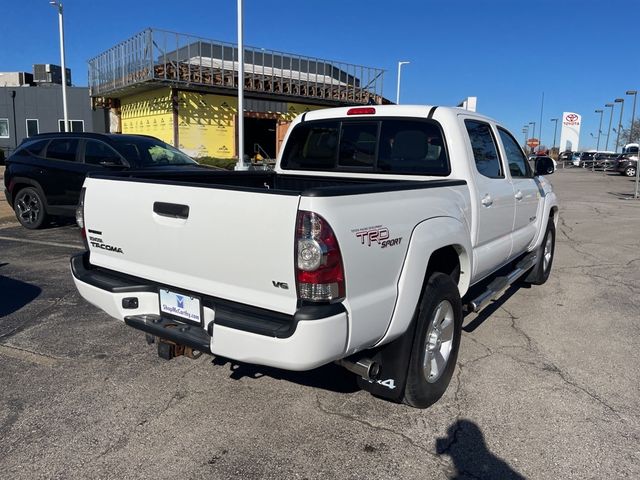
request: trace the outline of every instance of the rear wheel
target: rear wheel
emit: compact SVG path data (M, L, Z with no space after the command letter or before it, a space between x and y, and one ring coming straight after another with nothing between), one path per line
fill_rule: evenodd
M451 277L442 273L435 273L430 276L416 312L416 331L408 367L407 381L404 396L405 403L416 408L425 408L436 402L444 393L450 381L454 371L460 343L462 322L462 307L458 289Z
M14 201L14 210L17 218L21 225L29 229L37 229L44 225L47 216L44 207L44 203L40 195L36 189L32 187L26 187L18 192Z
M636 167L632 166L628 166L624 171L624 174L628 177L635 177L636 175Z

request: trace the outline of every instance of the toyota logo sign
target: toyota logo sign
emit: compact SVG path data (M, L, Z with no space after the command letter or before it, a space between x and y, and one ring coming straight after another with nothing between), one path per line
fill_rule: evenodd
M578 117L578 115L571 113L566 116L566 121L573 122L577 121Z

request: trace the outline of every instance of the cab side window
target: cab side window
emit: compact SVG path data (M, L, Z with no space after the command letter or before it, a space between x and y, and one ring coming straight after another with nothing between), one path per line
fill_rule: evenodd
M531 177L532 173L526 158L517 142L513 138L507 131L501 128L497 128L503 144L510 173L512 177Z
M504 172L503 172L494 137L489 124L474 120L465 120L465 125L468 133L472 148L477 171L483 176L491 178L504 178Z

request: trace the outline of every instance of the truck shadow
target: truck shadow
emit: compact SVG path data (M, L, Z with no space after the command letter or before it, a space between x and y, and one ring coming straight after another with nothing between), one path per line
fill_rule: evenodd
M339 393L354 393L360 390L357 384L355 376L341 367L334 364L329 364L313 370L301 372L282 370L275 368L242 363L217 356L212 361L213 365L222 366L229 365L230 374L229 378L239 380L244 378L257 379L267 376L274 379L287 381L310 387L326 390Z
M448 428L446 437L437 438L435 444L436 453L441 456L449 456L454 464L456 471L452 479L482 478L508 480L520 480L526 478L513 469L504 461L488 450L484 436L479 426L470 420L460 419Z
M514 284L509 287L498 299L494 301L482 310L480 312L474 319L467 324L463 326L463 330L468 333L471 333L475 330L506 303L516 292L522 288L530 288L530 286L525 284ZM472 312L467 312L464 317L472 315Z
M31 302L41 294L42 290L40 287L4 276L0 274L0 318L7 316L19 310ZM1 263L0 267L7 265L7 263Z

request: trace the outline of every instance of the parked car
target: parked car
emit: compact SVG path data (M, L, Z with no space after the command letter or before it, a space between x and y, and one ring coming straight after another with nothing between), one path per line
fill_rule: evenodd
M574 152L571 160L574 166L578 167L579 165L580 167L580 156L582 152Z
M593 163L593 158L597 152L598 151L591 151L581 152L579 156L578 166L584 168L591 168L591 167Z
M554 170L547 157L537 158L538 171L532 170L516 138L497 122L473 112L436 106L378 105L309 111L297 117L289 129L274 172L197 172L186 177L177 172L114 172L85 180L77 218L85 233L86 251L71 258L72 278L82 297L132 328L141 330L163 359L208 353L239 361L296 371L307 370L335 362L356 374L361 387L381 397L424 408L441 398L455 370L464 309L478 312L519 279L541 285L550 277L559 207L551 183L543 176Z
M8 202L14 210L18 220L25 228L36 229L44 225L51 216L74 216L82 185L87 174L134 169L168 170L190 168L203 168L194 160L175 148L154 137L139 135L100 134L90 133L51 133L33 136L24 140L12 155L6 159L6 170L4 175L5 193Z
M618 160L617 164L616 169L619 173L628 177L635 177L638 166L638 155L633 155L623 154Z
M610 169L617 164L618 153L610 152L597 152L592 159L592 164L593 168L600 169Z

